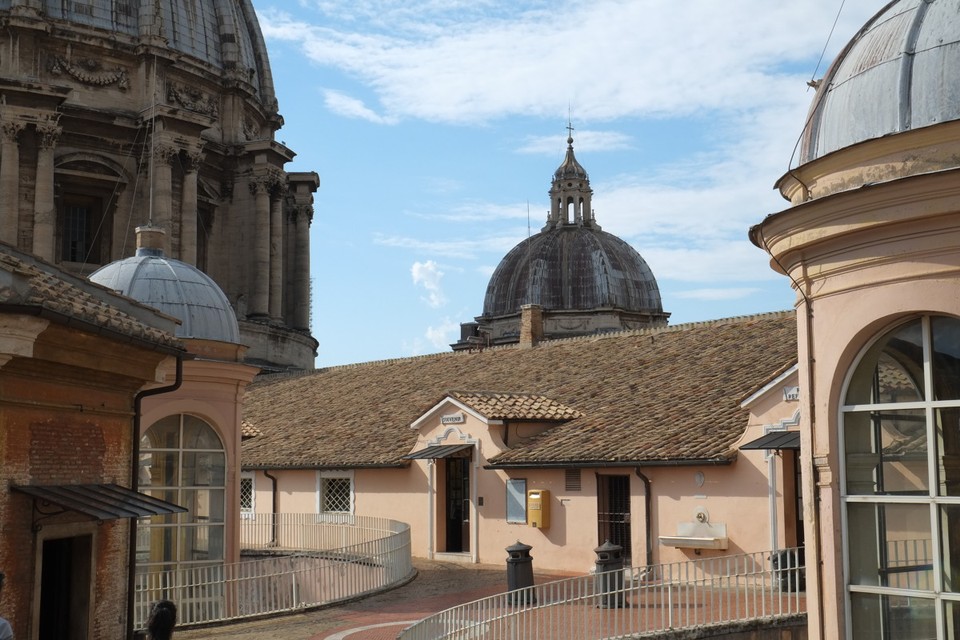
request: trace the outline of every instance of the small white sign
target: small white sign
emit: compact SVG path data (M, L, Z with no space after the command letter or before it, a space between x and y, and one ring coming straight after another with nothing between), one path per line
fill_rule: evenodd
M784 387L783 391L783 395L784 401L798 401L800 397L800 386L792 386L790 387Z
M441 416L441 424L460 424L465 423L465 415L462 413L458 413L454 414L450 414Z

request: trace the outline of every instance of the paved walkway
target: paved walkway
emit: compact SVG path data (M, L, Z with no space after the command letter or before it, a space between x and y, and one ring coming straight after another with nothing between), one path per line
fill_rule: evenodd
M384 593L353 602L310 611L251 621L198 629L182 629L175 633L175 640L254 640L394 640L399 632L413 622L453 606L507 591L506 563L502 566L448 563L415 559L416 577L405 585ZM571 574L541 573L535 571L535 584L567 577Z

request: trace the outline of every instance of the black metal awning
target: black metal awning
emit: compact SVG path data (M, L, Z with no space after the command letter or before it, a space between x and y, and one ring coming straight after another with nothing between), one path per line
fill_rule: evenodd
M471 444L460 444L456 445L434 445L407 455L402 459L435 459L453 457L470 457L467 451L474 446Z
M800 431L774 431L741 446L740 450L755 450L759 449L774 450L800 450Z
M41 507L56 505L62 509L58 513L69 510L90 516L100 521L188 512L186 508L115 484L84 484L80 485L14 486L11 488L35 498L35 510L45 516L57 514L44 511Z

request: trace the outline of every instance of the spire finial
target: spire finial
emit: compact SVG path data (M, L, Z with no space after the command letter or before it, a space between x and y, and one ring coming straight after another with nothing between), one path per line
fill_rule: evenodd
M571 115L568 112L568 124L566 128L568 129L568 137L567 142L572 148L573 138L572 134L574 130L572 123ZM568 110L569 112L569 107Z

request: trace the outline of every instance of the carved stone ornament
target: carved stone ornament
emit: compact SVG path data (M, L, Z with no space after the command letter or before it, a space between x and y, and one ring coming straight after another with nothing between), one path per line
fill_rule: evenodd
M244 137L248 141L260 139L261 128L249 119L245 119L242 125Z
M36 129L39 137L40 145L40 149L51 149L55 148L62 132L62 127L51 125L37 125Z
M104 71L101 64L98 60L87 58L79 59L73 62L69 61L61 56L54 56L49 65L50 72L54 74L65 74L82 83L99 87L103 87L115 84L122 91L128 90L129 84L126 70L118 66L113 71Z
M24 125L22 122L8 121L0 124L0 134L2 134L2 139L7 142L19 142L18 138L20 133L24 129Z
M217 118L219 114L219 105L216 98L196 88L178 83L170 82L167 89L167 101L188 110Z

